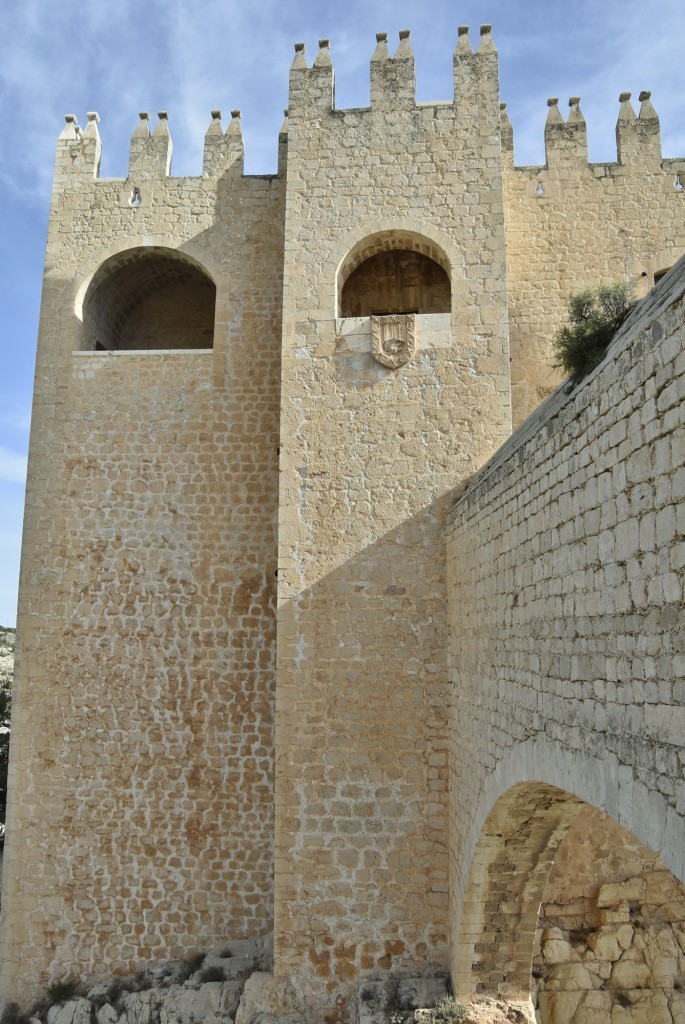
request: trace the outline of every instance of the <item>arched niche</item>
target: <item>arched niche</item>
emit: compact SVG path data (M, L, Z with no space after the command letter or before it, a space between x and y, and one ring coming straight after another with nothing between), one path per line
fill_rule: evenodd
M659 855L613 819L567 791L538 781L514 785L496 801L481 831L471 863L459 927L454 962L454 983L458 996L480 993L528 1004L538 1024L579 1024L588 1020L659 1021L685 1010L685 887L666 867Z
M87 289L82 305L83 339L82 348L86 350L138 350L209 349L213 348L216 293L215 284L207 272L197 261L177 250L159 247L138 247L115 255L106 260L95 273Z
M430 314L451 312L450 262L440 247L430 240L413 232L391 230L367 237L352 248L342 262L338 272L337 290L338 312L339 317L361 317L407 313Z

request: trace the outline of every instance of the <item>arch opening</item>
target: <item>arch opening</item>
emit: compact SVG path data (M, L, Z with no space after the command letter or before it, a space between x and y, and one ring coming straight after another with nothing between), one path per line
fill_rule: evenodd
M677 1020L685 1011L685 887L667 868L658 854L612 818L569 793L541 783L523 783L513 787L497 801L482 830L471 865L454 968L455 989L461 995L477 992L528 1003L538 1024L585 1024L594 1020L623 1024Z
M214 282L201 265L183 253L159 247L140 247L113 256L99 268L89 285L83 303L83 350L138 350L209 349L213 348L216 293Z
M373 315L447 313L451 311L450 263L438 246L426 239L410 232L390 231L365 239L353 248L343 261L338 273L338 308L340 317L365 317Z

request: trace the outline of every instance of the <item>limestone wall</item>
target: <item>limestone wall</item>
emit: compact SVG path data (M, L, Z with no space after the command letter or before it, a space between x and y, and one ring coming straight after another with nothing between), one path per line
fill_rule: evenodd
M447 728L444 507L437 499L466 476L509 434L509 410L503 233L496 112L497 60L488 37L480 54L460 53L457 72L462 104L415 105L412 55L406 39L393 59L382 39L373 57L371 109L334 111L330 60L325 44L310 69L299 52L291 70L284 292L278 631L275 968L280 978L293 979L320 1014L349 1015L348 1002L360 976L444 970L447 960ZM451 269L452 313L416 317L417 352L406 364L392 370L372 360L370 330L360 321L336 320L337 273L356 264L356 253L377 252L376 244L419 251Z
M654 274L671 267L685 250L685 190L674 187L679 173L685 181L685 159L661 159L658 119L647 94L637 119L629 100L622 102L617 129L619 162L588 164L586 128L578 103L573 104L566 124L556 104L551 106L545 131L546 165L539 167L514 167L508 119L503 127L503 166L514 427L521 423L559 383L561 377L551 369L550 340L557 328L566 322L566 304L571 295L600 282L628 281L641 299L654 284Z
M489 865L501 864L509 840L525 875L524 855L539 863L560 840L581 803L560 814L558 794L565 790L607 812L663 857L666 866L681 880L685 878L683 781L685 712L682 614L685 353L685 261L681 261L634 313L599 368L574 391L564 387L541 408L474 479L450 514L448 530L449 666L452 699L453 919L463 930L454 934L454 973L466 988L480 979L499 990L526 985L536 918L534 885L526 901L526 879L518 880L522 903L493 890ZM498 811L512 785L523 794L537 793L534 811L509 812L513 831ZM528 846L517 822L530 822L538 820ZM508 936L503 953L497 935Z
M283 191L279 179L242 179L229 171L191 180L154 176L132 158L129 180L93 180L86 144L68 139L60 143L47 254L30 454L21 586L2 934L3 992L23 1001L40 993L48 981L122 972L247 936L270 940L272 926L276 524ZM97 269L113 254L142 247L184 251L217 285L213 351L81 352L83 298ZM133 184L139 187L140 205L128 205Z

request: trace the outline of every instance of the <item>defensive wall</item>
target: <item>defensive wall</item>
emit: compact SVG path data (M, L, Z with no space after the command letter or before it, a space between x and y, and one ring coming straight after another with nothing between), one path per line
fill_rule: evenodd
M578 103L567 125L552 104L545 168L514 168L511 128L499 104L497 53L486 25L475 53L463 28L454 54L454 101L417 104L409 32L392 58L382 32L371 60L369 108L337 110L329 42L323 39L311 68L297 43L275 176L245 176L239 111L225 129L213 110L200 177L171 177L171 140L165 111L152 131L144 113L132 137L127 178L101 180L97 114L82 132L71 114L58 143L41 313L22 558L2 929L2 992L27 1001L49 982L76 973L92 979L249 937L273 946L276 983L292 985L309 1011L347 1019L359 978L454 970L463 979L469 941L456 934L468 869L477 836L493 805L500 724L451 707L455 679L485 678L470 618L465 645L448 646L448 610L459 579L448 585L444 526L453 497L503 443L518 420L555 384L546 346L570 293L598 280L627 279L644 291L685 246L681 160L661 160L656 117L648 97L632 120L623 100L617 164L587 165ZM480 979L522 987L518 970L489 965ZM475 578L477 540L470 523L463 582ZM564 745L533 720L528 743ZM509 716L517 723L532 713L516 694ZM549 691L561 718L573 693ZM562 770L541 781L560 787Z
M683 604L685 449L685 258L681 260L621 329L602 364L579 386L563 385L477 474L448 516L448 579L450 634L452 827L451 863L453 976L460 991L497 989L522 998L527 994L538 911L554 854L584 802L604 811L658 853L675 877L685 881L685 661L683 657Z
M81 137L69 119L58 145L44 282L24 532L12 754L15 787L7 854L3 969L16 985L38 992L46 979L82 972L127 971L144 956L157 961L217 942L228 933L270 941L273 924L273 811L276 530L284 183L278 178L242 178L242 141L237 113L225 134L208 133L203 177L168 178L171 145L164 117L151 136L144 116L132 139L129 179L94 180L100 152L94 115Z

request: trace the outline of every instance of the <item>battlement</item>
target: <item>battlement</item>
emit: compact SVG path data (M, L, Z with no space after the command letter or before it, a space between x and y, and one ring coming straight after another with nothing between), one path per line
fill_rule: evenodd
M396 52L391 56L387 32L378 32L369 65L370 104L353 111L335 108L335 79L330 40L321 38L313 63L309 67L303 42L297 42L289 74L289 101L279 139L278 175L286 173L288 133L302 123L336 114L329 127L334 130L346 113L373 119L374 129L381 131L385 116L434 108L445 122L453 118L459 124L500 133L503 165L514 167L514 132L504 103L499 103L498 56L489 24L483 24L477 49L471 45L468 26L459 26L453 58L454 95L450 101L429 104L417 103L415 61L409 29L400 30ZM621 93L616 129L617 163L633 171L659 171L662 161L659 119L648 91L641 91L638 115L631 104L629 91ZM85 178L98 178L102 148L98 130L99 114L90 111L86 128L82 131L74 114L66 115L66 124L58 139L55 182L59 190ZM560 168L588 164L587 127L578 96L571 96L566 120L560 111L558 97L549 98L544 134L546 168ZM172 145L167 111L160 111L153 129L148 112L141 112L131 139L127 178L142 181L170 176ZM232 110L229 124L224 130L220 110L215 109L205 135L201 177L212 179L226 175L240 177L244 172L244 150L240 110ZM675 168L676 177L685 173L685 162Z
M445 515L454 498L557 382L549 346L569 296L590 285L625 280L644 295L684 251L684 161L662 161L657 113L643 92L639 115L622 93L617 133L620 164L587 164L587 131L579 96L547 101L546 167L514 168L514 131L499 96L497 54L489 24L476 37L460 26L453 55L453 97L444 103L418 103L410 33L369 46L369 106L336 110L332 46L322 38L310 67L303 42L295 45L288 108L278 136L278 176L245 175L241 110L208 114L201 173L171 177L173 117L132 112L128 178L100 179L100 117L92 111L83 130L71 113L59 137L38 342L18 625L19 638L0 952L0 995L30 1005L51 982L73 977L86 987L248 939L273 952L273 979L249 996L255 1012L290 1011L306 1024L326 1019L344 1024L389 1008L386 994L446 975L527 994L536 921L551 863L538 835L561 836L548 791L513 799L523 838L518 845L498 801L513 782L577 787L600 807L653 808L654 830L669 818L678 765L648 792L641 769L671 759L685 722L648 692L677 695L675 660L656 671L640 653L676 649L667 635L681 592L678 561L667 562L679 476L676 366L682 320L671 286L654 289L664 316L579 387L551 426L521 448L500 492L480 493L472 522L445 540ZM685 822L677 821L671 850L685 877ZM582 760L583 751L607 753L606 765ZM638 520L654 520L645 540Z

